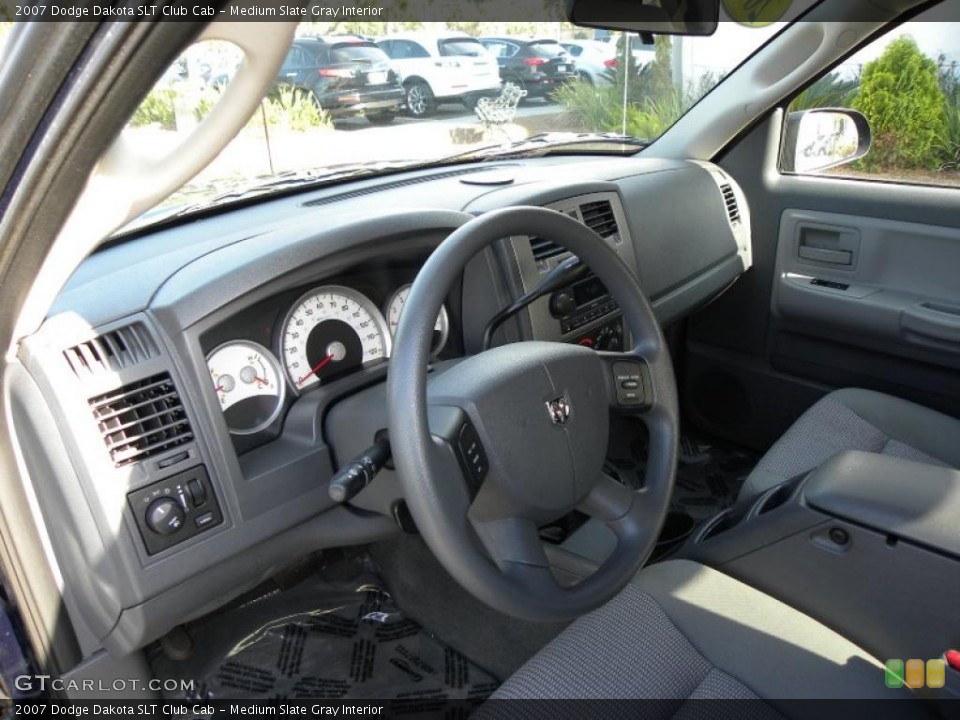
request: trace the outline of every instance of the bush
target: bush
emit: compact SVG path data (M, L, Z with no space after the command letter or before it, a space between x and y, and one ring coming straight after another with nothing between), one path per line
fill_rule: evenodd
M862 163L864 169L936 169L942 164L942 150L940 145L947 132L944 94L938 82L938 71L936 63L920 51L915 41L909 37L902 37L890 43L880 58L865 65L859 92L852 105L869 119L873 132L873 147Z
M826 75L794 98L789 108L791 112L820 108L845 108L850 107L856 96L859 85L858 79L842 79L838 73L834 72Z
M941 155L939 169L946 171L960 171L960 102L955 101L947 104L945 115L946 117L944 135L939 139L938 146Z
M653 70L645 77L630 76L619 68L611 85L594 86L587 82L574 82L557 90L556 98L564 107L566 121L577 130L621 133L624 129L623 84L626 77L631 77L627 92L628 104L626 110L626 135L649 140L656 139L717 84L717 76L709 74L683 88L663 84L657 91L650 79L660 74Z
M163 129L172 130L176 128L176 124L174 104L176 97L176 90L172 88L159 88L155 87L147 96L136 110L130 121L130 125L137 127L147 126L157 124Z
M265 119L268 128L280 128L300 132L319 129L332 129L333 125L327 113L321 109L312 96L298 89L288 87L282 89L276 97L263 99L260 109L255 111L247 126L253 128L263 128ZM213 87L204 92L195 111L198 120L202 120L212 110L219 98L221 92Z

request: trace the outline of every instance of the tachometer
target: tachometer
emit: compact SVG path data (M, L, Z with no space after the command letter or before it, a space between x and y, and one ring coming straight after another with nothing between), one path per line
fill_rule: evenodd
M412 285L408 284L398 289L388 301L385 312L391 337L395 336L399 323L402 310L409 295ZM448 314L445 306L441 306L440 312L435 323L431 353L433 357L441 351L447 342L449 331L449 323Z
M298 392L357 370L365 364L386 359L390 351L390 337L383 317L375 305L361 293L346 287L326 286L312 291L300 298L290 311L283 326L280 348L288 378Z
M285 395L285 387L278 361L267 349L256 343L245 341L233 341L220 346L208 355L207 361L213 384L229 430L232 434L243 435L255 433L266 428L275 421L282 409Z

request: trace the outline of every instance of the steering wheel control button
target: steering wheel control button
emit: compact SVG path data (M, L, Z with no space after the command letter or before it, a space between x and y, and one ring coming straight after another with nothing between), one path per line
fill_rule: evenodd
M616 391L617 404L622 407L634 409L641 409L647 406L649 402L644 389L650 383L646 376L648 372L646 367L640 362L619 361L613 363L613 372Z
M470 422L466 422L461 428L457 442L458 455L464 470L470 482L472 491L476 492L482 483L488 471L488 461L478 434Z
M153 502L147 510L146 519L147 524L151 531L160 535L168 536L177 533L183 525L185 514L178 503L171 498L163 498Z
M148 555L154 555L223 523L224 519L205 467L200 465L129 493L127 499Z

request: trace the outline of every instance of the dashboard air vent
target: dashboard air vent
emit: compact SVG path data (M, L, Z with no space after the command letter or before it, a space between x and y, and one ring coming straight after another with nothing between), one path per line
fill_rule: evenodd
M81 377L125 369L157 356L158 351L157 347L145 326L139 322L131 325L111 331L66 350L63 354L69 366L77 377Z
M595 232L603 238L607 238L617 234L619 232L614 212L611 203L607 200L595 202L587 203L581 206L580 210L583 218L583 222Z
M563 254L567 252L567 250L553 241L533 236L530 240L530 246L535 262L541 262Z
M737 224L741 222L741 217L737 199L735 192L730 184L725 183L720 187L726 207L729 219L732 224Z
M194 437L179 395L168 373L163 373L125 386L115 391L90 399L89 403L107 448L116 467L122 467L145 459L187 442Z

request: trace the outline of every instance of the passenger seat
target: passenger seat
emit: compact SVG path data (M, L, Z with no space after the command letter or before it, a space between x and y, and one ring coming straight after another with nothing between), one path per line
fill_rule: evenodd
M817 467L840 452L855 450L878 453L938 466L960 468L960 420L904 400L876 392L859 389L842 389L829 394L808 409L767 452L747 479L740 493L741 499L757 494Z

